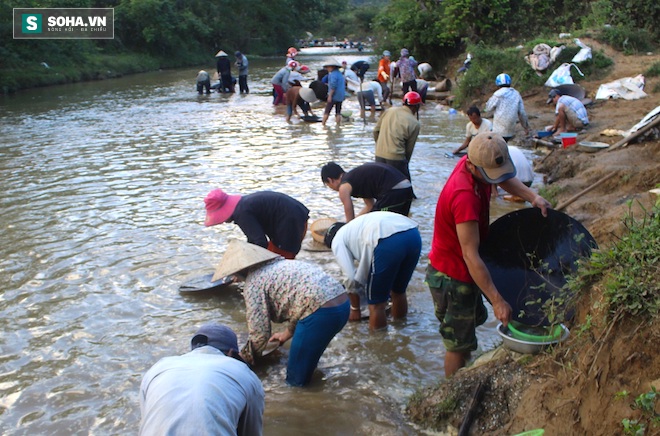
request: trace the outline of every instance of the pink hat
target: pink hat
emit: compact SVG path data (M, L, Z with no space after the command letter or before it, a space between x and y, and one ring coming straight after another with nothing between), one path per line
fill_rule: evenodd
M212 226L226 222L231 216L241 198L241 195L229 195L220 189L215 189L208 194L204 200L206 207L206 211L205 226Z

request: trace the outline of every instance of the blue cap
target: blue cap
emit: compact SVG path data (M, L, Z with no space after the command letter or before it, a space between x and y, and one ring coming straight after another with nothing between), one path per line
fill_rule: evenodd
M194 349L208 345L213 347L221 351L226 354L233 350L238 353L237 336L230 328L224 325L216 323L212 323L201 326L191 341L191 349Z

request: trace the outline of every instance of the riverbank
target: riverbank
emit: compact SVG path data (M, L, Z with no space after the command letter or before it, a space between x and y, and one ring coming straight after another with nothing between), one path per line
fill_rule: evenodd
M537 428L545 428L545 435L584 434L624 434L623 419L640 420L644 413L633 405L635 398L660 386L660 327L656 319L650 322L624 317L611 322L604 307L604 284L598 282L585 291L571 326L572 335L568 341L550 352L533 357L517 355L499 347L483 365L479 363L434 386L421 389L411 398L407 411L412 420L421 426L455 434L467 411L477 384L483 383L488 387L477 408L471 434L490 435L509 435ZM659 198L647 191L660 186L660 142L657 137L610 151L582 154L576 148L545 150L546 155L536 160L535 171L543 173L546 181L545 193L552 194L554 204L566 201L613 171L614 176L567 207L565 212L582 222L595 238L603 251L611 247L628 231L623 217L630 213L639 220L650 213ZM660 96L650 93L660 80L650 77L645 86L648 98L630 101L620 100L598 101L589 110L591 126L579 139L613 144L622 137L603 135L607 129L627 131L660 102ZM609 75L598 83L581 82L592 97L600 84L641 73L658 59L658 55L625 56L606 47L600 47L616 62ZM523 95L531 124L535 130L552 123L552 108L546 104L547 89L540 88ZM658 427L648 428L648 434L658 434ZM659 244L656 238L648 244ZM657 292L657 285L648 292Z

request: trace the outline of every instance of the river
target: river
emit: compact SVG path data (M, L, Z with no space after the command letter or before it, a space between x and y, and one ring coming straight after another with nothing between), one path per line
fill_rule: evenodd
M198 68L154 72L110 80L28 90L0 100L0 173L2 241L0 249L0 315L3 320L0 341L0 434L135 434L139 427L138 392L142 374L161 357L187 352L190 338L198 326L209 321L222 321L239 333L239 342L246 339L245 312L240 294L233 288L210 295L181 295L179 284L214 270L230 238L244 238L235 224L204 228L204 195L218 186L233 194L275 189L301 200L310 210L311 219L343 216L337 193L322 186L319 167L332 159L348 169L373 159L372 119L360 120L355 96L344 107L354 111L353 119L337 127L331 117L326 128L317 123L285 122L285 107L272 107L270 79L285 59L250 59L249 94L196 95L194 81ZM429 292L423 281L437 196L457 160L444 156L463 140L467 118L429 101L420 111L422 129L410 167L417 198L410 214L420 225L424 251L408 290L410 309L407 319L391 323L386 331L370 334L366 323L349 323L326 350L310 388L289 388L285 383L287 346L256 369L266 391L265 434L372 435L419 434L404 414L406 400L416 389L443 378L443 350ZM376 65L378 60L356 51L334 53L318 49L298 57L315 72L331 55L352 63L362 58ZM341 274L330 253L303 250L297 258L318 263L337 278ZM493 316L478 332L481 353L499 344ZM495 199L492 218L521 206ZM213 71L213 60L202 68Z

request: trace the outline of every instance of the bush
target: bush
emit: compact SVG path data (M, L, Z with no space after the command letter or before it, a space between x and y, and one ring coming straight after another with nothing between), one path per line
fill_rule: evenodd
M653 35L644 29L633 29L626 27L605 27L595 36L598 40L607 44L626 54L633 54L646 52L654 50Z
M655 62L644 74L648 77L656 77L660 76L660 62Z
M474 100L478 100L495 90L494 80L497 75L503 72L509 74L512 80L512 86L519 91L524 91L533 87L542 85L544 81L538 76L524 60L525 51L514 48L489 48L481 44L471 47L467 50L472 54L473 58L470 68L460 80L456 96L456 103L460 106L469 106Z
M657 279L657 266L660 259L660 207L656 203L651 214L647 213L640 219L635 219L630 212L624 219L627 231L614 246L607 250L594 252L589 260L568 283L569 288L577 293L594 285L602 288L609 313L613 317L620 313L624 315L633 316L641 322L645 319L657 318L660 313L660 285Z
M525 44L524 49L512 48L488 48L483 43L467 48L473 57L470 68L460 80L456 94L456 105L462 107L470 106L476 100L480 100L495 90L494 80L497 75L503 72L509 74L512 80L512 86L521 92L543 85L555 69L563 63L569 63L581 48L573 45L564 48L552 66L543 74L539 76L523 58L531 52L534 46L540 43L545 43L551 47L559 45L557 41L544 39L536 39ZM609 68L614 62L601 51L592 51L592 58L577 65L584 77L574 70L571 71L574 82L578 83L586 77L595 78L600 78L605 76Z

